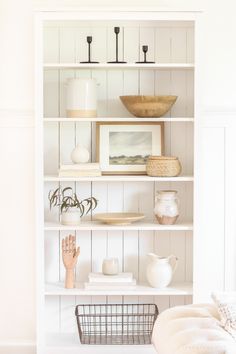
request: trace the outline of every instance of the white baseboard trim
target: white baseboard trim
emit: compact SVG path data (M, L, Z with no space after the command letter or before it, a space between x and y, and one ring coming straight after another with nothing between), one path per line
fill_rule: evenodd
M27 342L25 343L0 343L0 354L36 354L36 347L35 343Z

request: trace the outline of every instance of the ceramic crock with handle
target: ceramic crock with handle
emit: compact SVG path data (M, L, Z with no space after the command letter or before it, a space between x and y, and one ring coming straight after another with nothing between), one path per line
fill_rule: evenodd
M87 117L89 118L97 116L97 87L96 80L91 78L77 78L75 79L68 79L66 86L66 103L67 117L75 118L80 117Z
M167 257L161 257L153 253L149 253L147 256L149 261L148 266L147 264L146 274L148 282L152 287L157 288L163 288L167 287L170 283L172 279L174 273L177 267L178 261L177 257L173 255L171 255Z

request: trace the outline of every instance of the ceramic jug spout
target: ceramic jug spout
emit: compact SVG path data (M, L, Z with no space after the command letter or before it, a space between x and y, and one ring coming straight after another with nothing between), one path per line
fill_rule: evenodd
M159 256L153 253L148 253L147 255L149 260L151 261L155 261L158 260L159 257L157 257Z

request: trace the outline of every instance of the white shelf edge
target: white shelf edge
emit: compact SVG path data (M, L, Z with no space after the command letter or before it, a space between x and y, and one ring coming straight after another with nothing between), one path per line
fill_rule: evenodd
M47 182L58 182L62 181L69 182L77 181L84 182L82 181L98 182L107 181L111 182L113 181L126 182L130 181L139 182L188 182L193 182L194 178L193 176L189 176L169 177L152 177L145 175L136 175L132 176L128 175L129 176L123 175L105 175L97 177L59 177L55 175L48 175L44 176L44 181Z
M169 117L153 118L146 117L148 118L134 117L103 117L83 118L76 118L56 117L45 117L44 119L43 117L43 122L73 122L73 123L78 122L123 122L154 122L194 122L194 118L190 117L177 117L173 118Z
M88 290L84 289L84 283L77 283L76 288L72 289L65 289L64 284L59 282L60 283L47 283L45 286L45 290L44 292L45 296L98 296L102 295L103 296L143 296L147 295L154 296L184 296L193 294L193 287L192 283L183 282L181 283L172 283L169 287L162 289L157 289L150 287L146 284L138 284L134 290L126 290L125 288L121 289L109 290Z
M141 231L193 231L193 223L182 223L171 225L161 225L157 223L153 222L137 222L130 225L124 226L119 226L109 225L101 223L94 221L82 221L80 225L76 226L65 226L55 222L45 222L44 229L46 231L76 231L74 230L86 231L136 231L134 230Z
M152 6L137 6L134 11L134 6L93 6L93 11L105 13L103 12L139 12L146 12L169 13L186 13L195 14L202 13L206 9L201 8L181 6L173 8L168 7ZM78 6L80 5L75 6L70 4L66 6L59 6L55 7L55 5L39 6L35 7L36 12L64 12L73 11L73 13L78 12L91 12L91 6Z
M44 69L106 69L141 69L194 69L195 66L194 63L165 63L145 64L137 64L133 63L121 64L112 64L104 63L92 64L70 63L44 63L43 65Z
M131 352L137 354L143 354L145 351L145 354L156 354L155 348L152 344L140 345L83 345L80 343L78 331L73 333L46 333L46 354L65 354L65 352L71 354L76 354L81 353L86 354L90 354L94 352L101 354L109 354L111 353L116 354L120 354L121 351L125 350L129 353Z

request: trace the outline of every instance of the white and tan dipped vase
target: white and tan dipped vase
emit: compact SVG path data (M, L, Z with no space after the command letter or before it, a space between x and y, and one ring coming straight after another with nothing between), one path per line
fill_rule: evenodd
M166 225L170 225L175 224L178 218L179 214L179 200L177 197L177 191L173 190L164 190L160 191L157 191L155 202L154 215L155 213L156 218L160 224Z
M68 79L66 86L66 107L67 117L72 118L79 118L83 117L87 118L96 117L97 115L97 87L96 80L91 78L78 78L74 79Z

